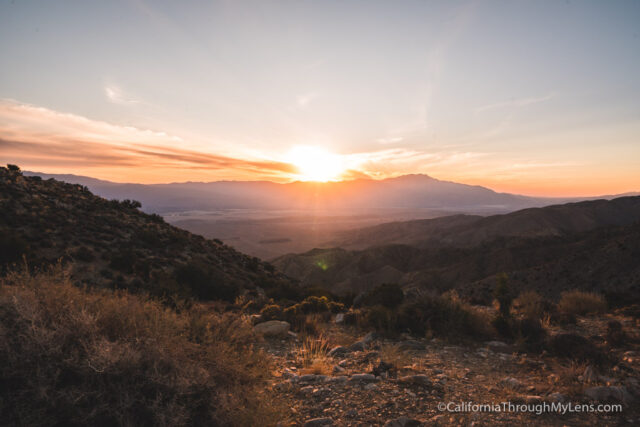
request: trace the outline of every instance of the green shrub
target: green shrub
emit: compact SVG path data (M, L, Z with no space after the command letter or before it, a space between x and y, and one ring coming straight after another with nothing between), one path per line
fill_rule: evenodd
M562 292L558 305L558 309L560 312L574 315L583 315L605 313L607 306L605 299L600 295L593 293L576 290Z

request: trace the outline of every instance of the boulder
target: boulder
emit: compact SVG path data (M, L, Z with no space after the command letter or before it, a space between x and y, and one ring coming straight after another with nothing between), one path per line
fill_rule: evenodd
M265 322L259 323L254 326L254 331L259 334L270 337L287 337L290 328L290 324L285 321L272 320Z

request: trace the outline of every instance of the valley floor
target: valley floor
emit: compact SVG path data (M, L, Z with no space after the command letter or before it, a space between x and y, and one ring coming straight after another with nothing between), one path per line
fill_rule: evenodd
M266 340L263 345L276 361L277 370L272 390L292 408L289 417L282 425L388 426L449 425L479 426L486 425L577 425L640 425L640 387L640 350L635 346L611 351L620 362L606 371L587 364L558 359L545 354L519 354L502 342L469 343L454 345L435 339L418 339L407 337L391 340L368 336L358 341L354 330L328 323L321 334L321 347L339 347L333 356L305 355L305 351L314 351L299 337ZM621 412L577 412L561 414L551 409L553 404L593 404L597 410L599 404L621 404ZM610 317L583 318L568 330L590 336L603 335ZM535 411L546 408L544 413L509 411L502 408L493 412L473 412L467 409L470 405L479 404L502 405L527 405ZM637 320L617 316L627 330L637 330ZM449 409L440 410L449 403Z

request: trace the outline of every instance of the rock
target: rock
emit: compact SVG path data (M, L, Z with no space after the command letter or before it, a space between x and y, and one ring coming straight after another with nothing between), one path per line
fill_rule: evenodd
M315 427L328 426L332 426L334 421L330 418L325 417L323 418L316 418L308 420L303 424L303 427Z
M351 352L362 351L366 350L365 349L365 344L363 341L359 341L354 343L347 349Z
M367 383L363 388L368 391L375 390L377 387L378 386L374 383Z
M512 351L512 347L507 344L503 342L499 341L490 341L485 343L488 349L494 352L499 353L511 353Z
M348 381L348 377L343 375L342 376L330 377L329 377L327 381L330 383L344 383Z
M292 339L297 340L298 334L292 331L288 331L287 333L287 337Z
M562 403L566 401L566 396L563 394L558 392L554 392L549 395L548 398L549 401L554 402Z
M332 372L335 373L341 373L345 371L345 369L337 365L335 367L334 365Z
M344 322L345 315L343 314L345 313L339 313L336 315L335 322L336 324L340 324Z
M348 418L353 418L357 417L358 413L357 410L353 409L349 409L345 414L345 417Z
M316 383L323 382L327 381L329 377L325 375L306 374L299 377L299 382L302 383Z
M423 386L429 386L432 384L428 376L423 374L419 374L415 375L405 376L398 379L398 382L406 384L411 384Z
M500 381L501 385L502 384L513 389L521 388L523 384L517 379L512 377L507 377Z
M405 351L419 351L424 350L426 349L426 345L420 341L412 340L401 341L397 346L398 350Z
M585 390L584 394L588 397L599 402L614 400L622 402L626 404L630 404L634 399L625 387L619 386L598 386L596 387L592 387Z
M375 332L370 332L364 336L360 341L364 343L365 345L368 344L369 344L374 341L378 338L378 334Z
M387 421L384 425L384 427L418 427L422 425L423 424L419 421L414 419L410 419L407 417L402 416L396 419L391 420Z
M371 373L376 376L380 376L387 373L391 370L393 369L393 365L390 364L383 361L380 361L378 365L374 367Z
M285 321L272 320L265 322L259 323L254 326L254 330L255 332L264 336L275 337L282 337L286 336L290 328L290 324Z
M354 374L349 378L349 382L351 383L358 382L370 382L377 381L377 379L374 375L370 374L362 373L360 374Z
M349 349L343 346L337 346L333 348L328 352L328 356L335 357L341 357L345 355L349 352Z

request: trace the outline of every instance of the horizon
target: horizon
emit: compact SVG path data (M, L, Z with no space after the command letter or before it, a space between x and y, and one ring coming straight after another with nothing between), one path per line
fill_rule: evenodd
M637 192L640 188L640 82L632 71L640 66L640 3L634 1L562 3L527 2L508 4L493 1L417 2L226 2L147 3L125 0L101 4L67 1L46 4L0 3L0 55L6 59L0 78L0 146L3 162L52 174L71 174L122 183L164 183L234 181L347 181L359 178L379 180L422 173L441 180L485 187L497 192L540 197L583 197Z

